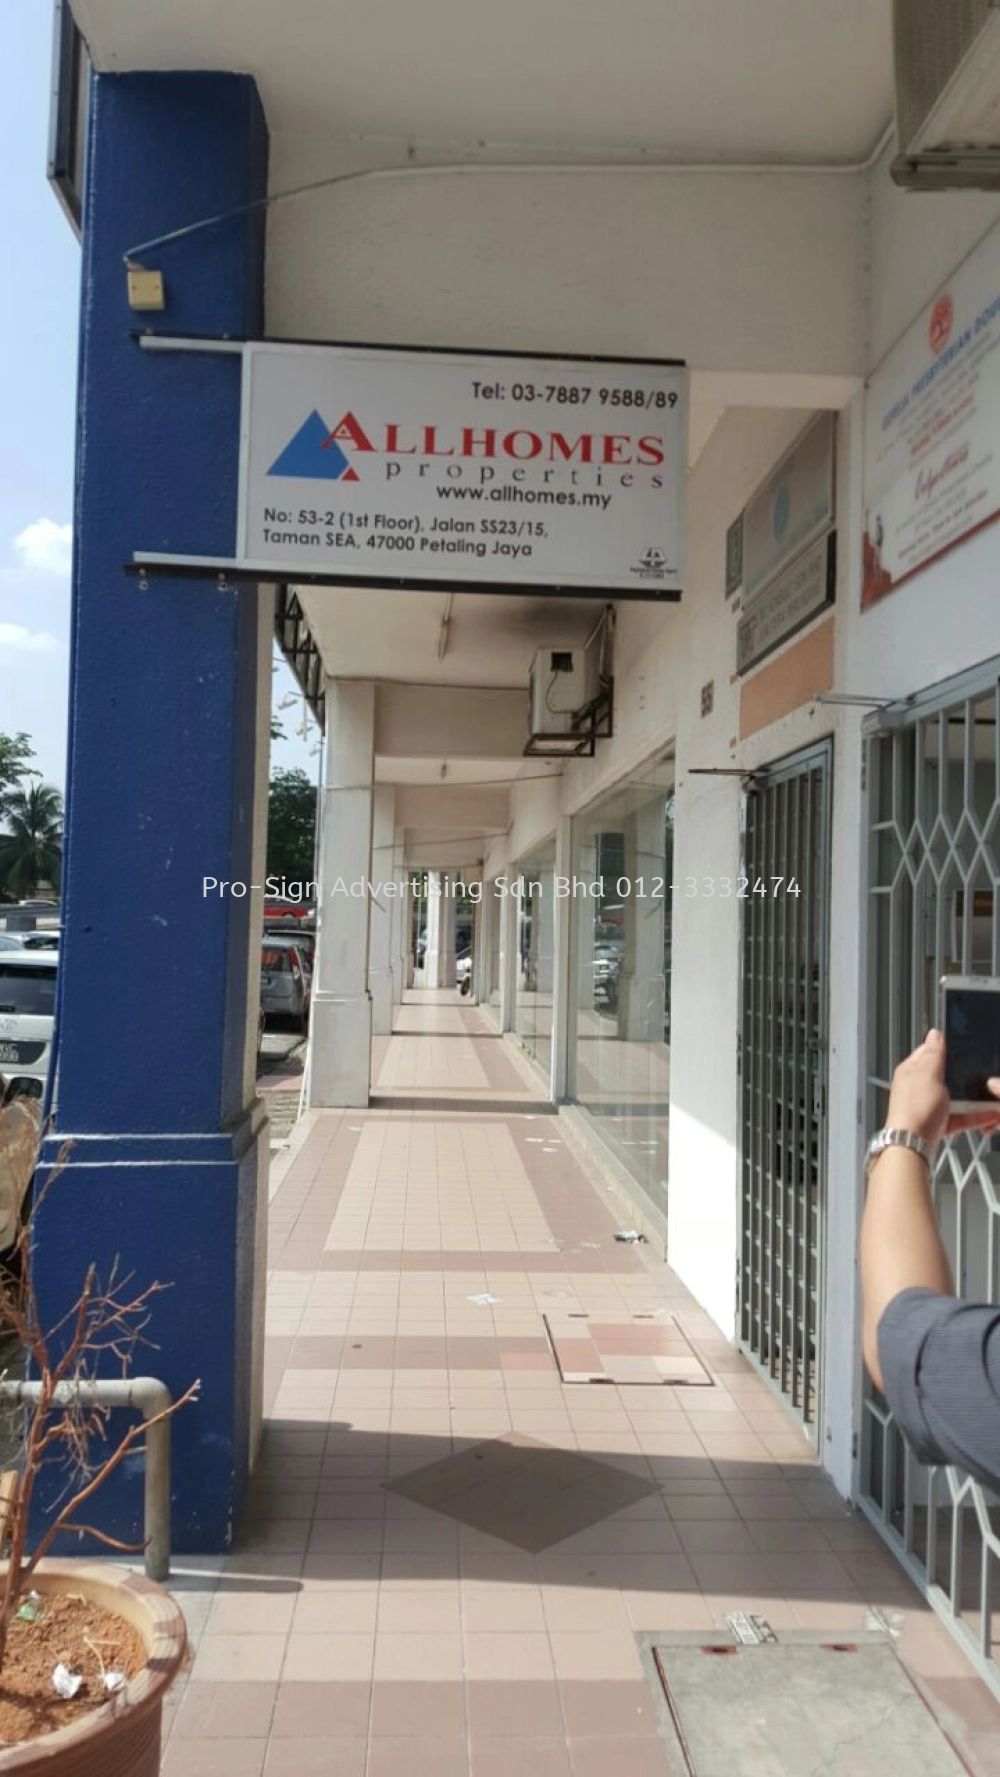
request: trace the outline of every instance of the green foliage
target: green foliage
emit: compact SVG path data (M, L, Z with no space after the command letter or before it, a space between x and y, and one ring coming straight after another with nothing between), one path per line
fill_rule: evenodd
M0 832L0 891L15 899L31 897L45 882L58 891L61 871L62 821L62 798L58 790L51 786L36 784L25 789L19 788L7 792L3 808L6 831Z
M10 737L0 732L0 817L4 812L10 793L18 789L24 776L30 774L31 768L28 762L35 756L26 733L20 732Z
M275 771L269 789L267 852L267 875L283 877L289 881L309 882L314 876L317 793L315 786L303 770L295 768Z

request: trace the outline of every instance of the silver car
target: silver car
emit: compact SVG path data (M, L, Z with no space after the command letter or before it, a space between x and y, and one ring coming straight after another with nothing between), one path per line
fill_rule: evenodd
M55 1006L58 957L54 952L4 949L0 956L0 1073L8 1083L18 1082L18 1090L40 1095L43 1091L50 1065Z
M293 938L268 934L262 940L260 1002L261 1010L267 1019L291 1020L303 1034L307 1030L311 993L311 972L305 955Z

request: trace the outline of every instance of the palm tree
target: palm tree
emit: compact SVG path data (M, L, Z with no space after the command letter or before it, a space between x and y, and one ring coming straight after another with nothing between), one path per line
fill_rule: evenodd
M7 830L0 833L0 888L15 897L22 898L35 894L43 882L58 890L61 864L62 824L62 796L55 787L39 784L11 792L6 796L4 814Z

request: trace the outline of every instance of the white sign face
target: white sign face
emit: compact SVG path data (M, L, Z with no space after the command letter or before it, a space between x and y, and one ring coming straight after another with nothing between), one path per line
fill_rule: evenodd
M835 416L826 412L810 425L787 452L748 504L744 513L743 608L810 543L830 529L834 516L834 454Z
M1000 514L1000 232L995 228L891 351L873 375L868 385L865 430L865 523L861 609L865 609L896 589L904 580Z
M503 590L512 585L626 597L677 597L680 593L687 452L687 376L682 366L618 363L261 343L245 347L238 565L289 578L302 573L344 582L463 584Z

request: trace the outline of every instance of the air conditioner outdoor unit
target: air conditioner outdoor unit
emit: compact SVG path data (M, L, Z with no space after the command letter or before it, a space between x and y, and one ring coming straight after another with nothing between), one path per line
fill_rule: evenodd
M959 188L1000 189L1000 0L894 0L895 92L898 152L891 169L895 183L917 191Z
M614 693L613 644L615 621L614 607L608 604L582 647L554 643L537 650L532 661L529 679L528 735L523 755L538 757L594 757L596 740L610 738L613 733Z
M560 735L573 733L573 716L586 704L589 695L586 680L586 658L584 649L553 646L537 650L533 660L530 675L530 727L533 734Z

